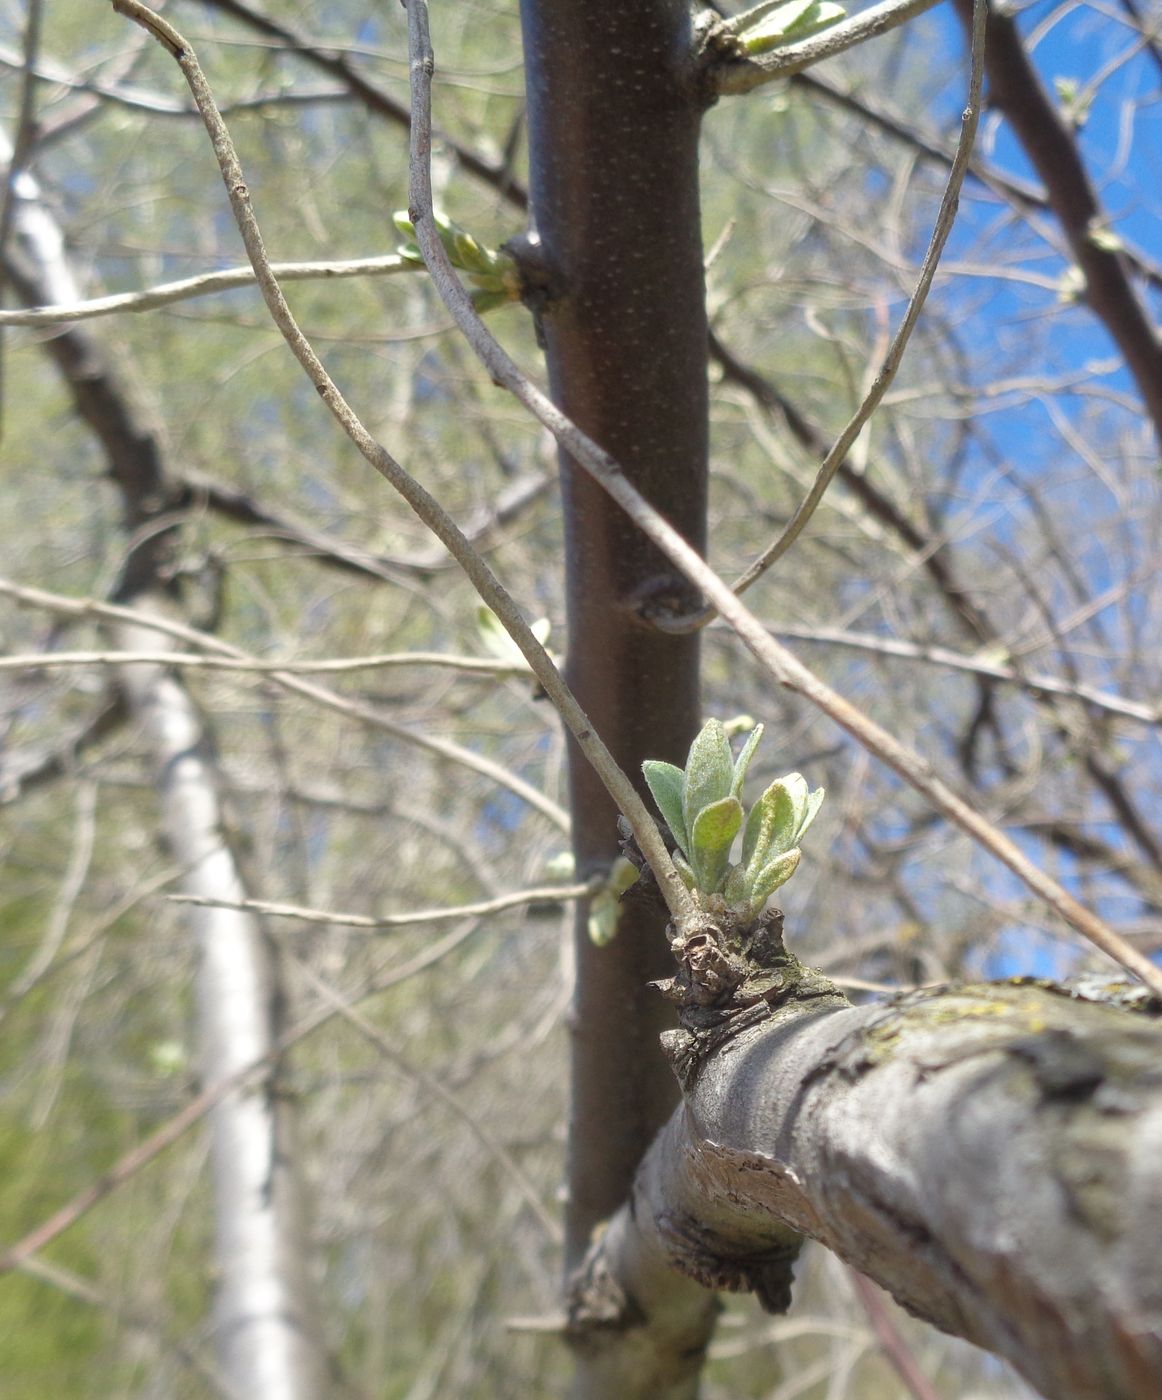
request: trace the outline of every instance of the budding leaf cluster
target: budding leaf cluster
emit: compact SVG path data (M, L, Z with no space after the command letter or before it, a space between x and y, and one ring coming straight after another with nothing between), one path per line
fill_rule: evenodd
M845 16L846 12L843 6L830 0L774 0L774 3L761 3L727 21L726 26L738 40L744 54L753 56L770 51L783 45L801 40L832 26Z
M709 720L692 744L684 770L666 762L650 760L642 768L655 801L676 840L675 864L686 885L706 902L714 896L745 920L757 917L770 895L793 875L801 858L799 841L816 816L825 795L821 788L810 793L805 778L794 772L772 782L748 812L741 801L746 772L763 733L763 725L756 725L736 761L721 721ZM741 860L732 864L731 853L740 831L742 835Z
M478 313L520 298L521 284L516 262L509 254L483 245L469 232L440 212L434 212L433 219L441 242L453 267L463 274L469 286L473 303ZM397 231L407 240L395 250L405 260L420 267L424 266L423 256L415 240L414 227L406 211L397 211L392 218Z

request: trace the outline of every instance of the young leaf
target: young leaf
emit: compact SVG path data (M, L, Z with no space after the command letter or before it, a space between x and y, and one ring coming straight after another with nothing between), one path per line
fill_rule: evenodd
M591 941L598 947L606 946L616 936L620 914L620 897L636 882L639 873L636 867L624 857L618 857L611 867L607 881L591 901L587 926L587 931Z
M743 785L751 760L764 732L764 726L760 723L755 725L735 763L731 791L734 797L741 799Z
M737 909L748 904L748 887L744 868L738 865L731 865L723 886L722 894L728 908Z
M689 846L683 811L682 796L684 776L682 770L671 764L656 760L646 760L642 766L644 776L658 808L682 851L687 853Z
M831 0L788 0L788 3L776 7L755 23L743 29L739 35L747 53L753 55L766 52L784 43L803 39L832 25L845 16L845 9Z
M687 888L693 891L697 888L697 881L693 870L683 855L676 850L673 854L674 865Z
M602 889L593 899L590 906L587 922L587 931L590 941L597 947L606 947L616 936L620 910L616 898L607 890Z
M690 834L691 840L690 859L698 881L698 888L707 893L715 893L725 874L732 844L741 826L743 813L742 806L734 796L728 796L701 809L695 820Z
M801 837L811 825L819 811L825 796L825 790L821 788L811 792L807 800L805 813L796 831L793 839L794 845L798 846L801 842Z
M477 629L481 640L485 647L493 656L509 665L528 669L527 661L494 612L484 604L478 604L476 612ZM533 629L535 635L538 624L534 624Z
M772 859L795 844L795 835L806 809L807 787L800 774L791 774L772 782L751 812L744 838L743 861L751 877Z
M796 848L782 854L765 866L751 882L750 895L750 903L756 913L760 911L770 895L793 875L801 859L801 851Z
M470 293L472 304L478 315L482 315L489 311L501 306L509 304L513 299L507 291L482 288L475 288Z
M734 764L726 734L720 721L712 719L707 722L691 746L686 764L683 797L684 828L690 833L696 817L703 808L730 795L733 778Z

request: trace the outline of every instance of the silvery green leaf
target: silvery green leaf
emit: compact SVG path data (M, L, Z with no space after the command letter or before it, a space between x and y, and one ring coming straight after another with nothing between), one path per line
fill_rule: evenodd
M751 877L772 859L794 845L795 834L806 810L807 786L800 774L791 774L772 782L750 813L744 838L743 861Z
M786 4L778 6L755 24L744 29L739 36L748 55L761 54L786 43L806 38L834 24L846 15L844 7L829 0L789 0Z
M392 222L399 233L409 240L414 240L415 234L414 226L406 210L397 210L392 215Z
M820 809L825 796L825 790L821 788L811 793L808 798L804 816L794 835L794 843L797 847L801 842L801 838L813 822Z
M684 777L682 770L671 764L655 760L646 760L642 766L644 776L658 808L682 851L687 851L689 847L683 811L682 797Z
M743 814L742 806L734 796L727 796L702 808L695 820L690 834L691 838L690 860L698 880L698 887L706 893L712 893L716 891L726 872L731 846L741 826Z
M748 887L745 872L742 866L731 865L723 885L723 897L728 907L737 909L748 904Z
M693 891L697 888L697 884L693 869L681 853L675 850L672 857L676 869L688 889Z
M733 759L723 725L716 719L710 719L692 743L687 760L683 796L684 825L687 831L691 831L695 819L701 809L730 795L734 769Z
M750 902L755 912L760 911L770 895L793 875L801 859L801 852L797 847L780 855L764 867L750 883Z
M764 732L764 726L760 723L754 726L748 738L735 763L731 791L733 796L740 799L746 774L752 758Z

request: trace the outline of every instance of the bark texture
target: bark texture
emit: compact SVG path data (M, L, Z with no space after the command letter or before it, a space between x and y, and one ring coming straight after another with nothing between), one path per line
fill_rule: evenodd
M644 1160L629 1206L610 1224L595 1271L631 1279L643 1254L662 1249L678 1268L709 1285L757 1288L776 1307L795 1232L819 1240L891 1292L908 1310L941 1328L1002 1355L1051 1400L1148 1400L1158 1394L1162 1355L1162 1008L1130 993L1128 1009L1044 983L1020 979L1007 983L946 988L901 996L883 1005L853 1008L826 994L765 1010L688 1074L687 1102L672 1117Z
M636 485L696 547L704 547L707 443L706 327L697 174L700 102L689 86L690 14L684 0L647 0L627 6L594 6L587 0L523 0L536 272L546 286L539 317L554 400L616 459ZM588 476L562 461L566 543L569 681L621 768L639 781L642 760L661 757L681 762L699 724L698 639L666 637L649 627L648 611L687 599L688 586ZM662 917L635 918L608 947L596 949L587 937L585 910L579 915L567 1226L569 1259L578 1262L594 1227L625 1199L638 1160L677 1098L673 1079L657 1052L657 1033L671 1018L644 986L669 969ZM575 849L581 874L608 867L617 854L616 810L583 756L573 749L570 773Z

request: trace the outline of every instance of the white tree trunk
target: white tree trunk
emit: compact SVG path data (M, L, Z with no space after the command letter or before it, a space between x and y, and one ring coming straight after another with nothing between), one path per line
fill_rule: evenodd
M268 1083L224 1097L211 1113L210 1128L215 1210L216 1338L221 1371L234 1391L250 1400L316 1400L326 1392L324 1356L308 1279L307 1249L288 1112L280 1109ZM123 666L119 677L132 714L149 742L167 842L184 870L183 891L237 903L247 894L224 835L221 804L204 728L186 687L162 665ZM199 953L197 983L199 1060L207 1086L262 1057L276 1042L273 955L256 920L230 909L192 907L187 918ZM101 440L131 521L165 509L159 450L150 430L121 389L97 340L76 327L61 330L48 343L84 417ZM46 305L80 299L59 229L30 176L17 176L9 270L24 296ZM172 650L171 639L147 627L121 628L115 642L124 650ZM158 607L160 596L147 589L125 599L140 608ZM0 132L0 170L12 148Z
M256 1400L314 1400L323 1393L319 1343L305 1275L302 1223L289 1121L267 1084L225 1096L211 1112L210 1122L215 1211L217 1282L215 1326L221 1369L241 1393ZM246 890L223 832L223 813L200 719L185 687L161 666L125 666L121 679L133 715L145 730L152 752L167 842L184 870L183 892L238 903L246 897ZM200 954L197 979L200 1061L204 1083L211 1084L262 1058L275 1044L272 952L256 919L241 910L191 906L188 920ZM118 647L155 651L166 647L164 636L142 627L119 629Z

